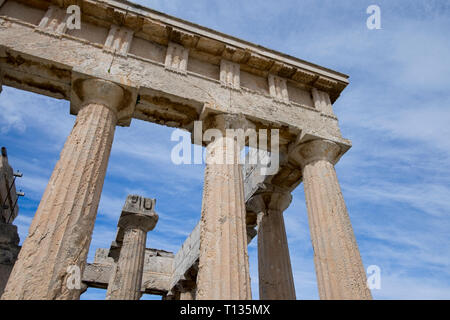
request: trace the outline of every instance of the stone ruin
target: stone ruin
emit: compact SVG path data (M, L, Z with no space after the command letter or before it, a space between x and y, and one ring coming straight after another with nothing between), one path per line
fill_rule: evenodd
M19 196L25 195L21 192L16 192L15 179L22 176L19 172L14 172L8 161L7 151L5 147L2 147L1 151L0 168L0 250L0 297L3 292L17 257L20 250L19 241L19 237L16 226L12 224L18 214L19 208L17 203Z
M371 299L363 266L334 166L352 143L341 134L333 105L348 84L348 76L333 70L205 28L123 0L0 0L0 84L70 101L70 113L76 116L76 122L64 146L2 295L2 299L78 299L87 286L107 289L109 299L138 299L143 292L163 295L165 299L251 299L247 244L256 235L258 243L259 290L261 299L296 299L283 215L291 200L291 192L303 181L320 299ZM223 138L210 142L193 140L215 152L225 152L234 161L230 164L206 163L201 220L176 254L145 248L144 236L157 222L154 200L133 196L128 198L123 210L115 242L110 248L98 250L93 264L86 264L87 256L116 126L130 126L133 118L194 132L195 121L202 121L204 131L213 128L223 133L228 129L279 130L279 169L271 175L261 175L257 164L243 168L238 159L243 145L233 139L229 149L223 150ZM68 21L72 4L81 11L81 28L69 28ZM73 288L68 285L73 266L81 270L84 286ZM274 154L271 144L260 150ZM12 236L8 246L17 246L17 239Z

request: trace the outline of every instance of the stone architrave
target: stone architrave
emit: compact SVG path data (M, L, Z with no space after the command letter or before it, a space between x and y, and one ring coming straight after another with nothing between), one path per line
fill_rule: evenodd
M156 200L154 199L145 198L135 195L129 195L123 208L121 216L119 220L118 227L122 229L124 234L122 244L118 261L115 265L115 269L111 277L108 287L107 296L107 300L139 300L142 294L141 289L143 272L147 233L154 228L158 220L158 214L154 211Z
M103 185L117 121L117 111L123 102L124 90L114 83L97 79L87 79L80 84L78 94L82 104L73 128L65 144L42 198L16 263L11 274L2 299L79 299L82 282L70 277L82 274L88 251Z
M373 299L367 285L366 276L347 210L334 167L340 154L340 146L333 142L319 139L300 144L294 152L295 159L302 166L304 187L314 255L314 259L317 277L320 299Z
M215 129L219 136L215 136L213 142L208 143L203 194L200 243L199 269L197 279L196 300L210 299L221 300L241 299L251 299L251 288L248 259L246 225L246 214L244 198L244 190L242 166L239 162L240 151L244 146L232 137L226 136L227 129L245 129L247 122L241 116L223 114L208 117L205 128ZM208 129L205 133L204 141L207 134Z
M247 204L247 209L257 213L258 237L258 262L259 284L259 296L261 300L295 300L296 298L294 283L283 214L284 210L288 207L292 199L290 192L279 190L267 190L266 192L257 194L252 197Z

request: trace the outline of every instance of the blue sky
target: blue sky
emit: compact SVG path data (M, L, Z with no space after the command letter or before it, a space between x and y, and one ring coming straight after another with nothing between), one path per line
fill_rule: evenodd
M134 1L149 7L350 75L350 83L334 106L344 137L352 140L353 146L336 167L365 267L376 265L381 268L381 290L371 290L375 299L450 299L450 93L450 43L448 35L450 28L450 2L429 0L403 1L334 1L330 0L236 1L172 1ZM134 193L156 198L160 219L156 228L148 235L148 246L176 252L200 217L203 176L203 165L173 165L170 159L171 148L177 143L169 140L173 129L134 120L130 128L117 128L89 256L91 262L96 248L108 247L114 236L118 217L127 194ZM5 87L0 97L0 144L7 147L11 165L25 174L16 184L27 194L20 201L20 215L16 220L22 242L25 237L30 223L65 140L73 125L75 118L69 114L69 103ZM293 202L284 213L298 299L317 299L318 295L303 190L301 184L293 193ZM368 30L366 26L366 7L375 3L381 7L381 30ZM249 245L253 297L258 299L257 253L256 240ZM103 299L105 294L103 290L89 289L82 299Z

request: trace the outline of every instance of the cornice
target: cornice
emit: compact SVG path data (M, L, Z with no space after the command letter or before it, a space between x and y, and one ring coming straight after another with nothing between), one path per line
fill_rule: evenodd
M189 49L201 59L218 64L223 59L238 63L242 70L261 76L271 74L281 77L307 88L316 88L328 93L333 103L348 84L348 76L344 74L309 62L220 32L124 0L18 0L31 6L42 8L51 4L57 5L64 8L74 4L79 5L83 14L83 18L87 21L101 26L108 27L114 24L128 28L134 31L135 36L150 40L162 45L166 45L170 42L178 43Z

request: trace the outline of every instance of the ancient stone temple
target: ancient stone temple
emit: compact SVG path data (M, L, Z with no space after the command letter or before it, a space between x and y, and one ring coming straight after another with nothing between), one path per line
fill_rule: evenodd
M348 76L321 66L214 31L123 0L0 0L0 84L70 101L70 113L76 116L75 124L65 143L7 283L2 299L77 299L88 286L107 289L107 299L139 299L142 293L160 294L165 299L252 299L247 244L257 236L258 254L259 290L261 299L296 299L283 212L290 204L292 191L303 181L320 299L371 299L363 266L334 166L352 144L341 135L333 104L348 84ZM94 263L86 262L116 126L131 126L132 118L190 131L194 142L207 148L201 220L176 254L144 247L148 231L155 227L157 219L154 199L132 196L127 199L118 224L117 237L110 249L98 249ZM271 142L258 145L258 158L268 157L277 170L265 175L260 162L241 165L239 153L251 140L250 136L242 140L227 136L230 132L266 132ZM83 286L69 286L73 268L81 270ZM215 131L215 139L210 136L211 130ZM216 161L223 156L227 162ZM81 20L76 23L78 10Z

